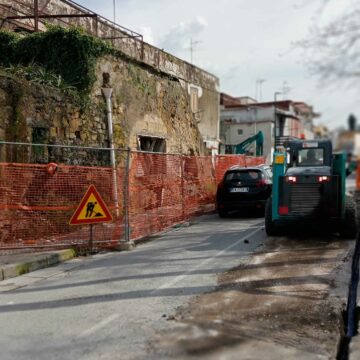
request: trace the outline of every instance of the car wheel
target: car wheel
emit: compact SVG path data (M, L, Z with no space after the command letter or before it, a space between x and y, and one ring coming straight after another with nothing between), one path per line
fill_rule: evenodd
M226 209L222 208L217 207L219 208L217 209L219 217L224 218L228 217L228 211Z

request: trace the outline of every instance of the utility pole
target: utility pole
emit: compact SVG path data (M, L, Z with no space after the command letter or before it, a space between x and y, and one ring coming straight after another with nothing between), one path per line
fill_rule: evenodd
M113 0L113 21L115 25L116 22L116 0Z
M276 152L277 141L277 137L280 136L280 129L281 128L277 127L278 120L277 122L276 105L277 99L277 95L281 95L283 93L279 92L275 92L274 95L274 131L275 129L274 136L274 148Z
M291 87L289 87L287 81L283 81L283 87L282 92L283 96L283 100L286 100L286 98L291 89Z

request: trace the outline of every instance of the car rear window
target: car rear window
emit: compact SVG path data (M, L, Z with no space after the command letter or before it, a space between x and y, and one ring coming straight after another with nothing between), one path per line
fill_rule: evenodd
M228 172L225 177L226 182L227 181L235 180L242 181L254 181L262 179L262 175L261 171L255 170L242 170L240 171L236 171Z

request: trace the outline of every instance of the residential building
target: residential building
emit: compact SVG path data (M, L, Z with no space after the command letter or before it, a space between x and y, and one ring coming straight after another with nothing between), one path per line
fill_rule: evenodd
M320 124L318 125L313 127L314 138L317 139L327 139L331 138L331 134L329 130L325 125Z
M312 107L302 102L296 102L289 100L285 100L273 102L257 102L253 99L244 97L236 98L230 96L226 94L221 94L220 99L220 136L222 143L221 152L226 152L226 145L235 145L241 143L261 130L264 136L263 150L269 164L272 160L272 152L273 154L276 138L276 145L282 145L286 139L295 138L304 138L313 139L312 126L312 119L318 115L313 112ZM254 154L256 144L248 152Z

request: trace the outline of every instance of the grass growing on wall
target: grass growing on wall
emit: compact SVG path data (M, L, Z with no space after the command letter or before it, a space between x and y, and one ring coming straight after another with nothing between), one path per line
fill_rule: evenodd
M81 92L89 92L95 80L95 73L94 69L97 58L107 54L111 54L114 51L109 44L101 40L86 34L80 28L72 28L66 29L59 26L50 26L46 32L41 32L35 33L21 37L9 32L4 31L0 31L0 65L4 67L17 66L39 66L45 68L44 75L55 74L58 78L59 85L63 81L69 86L74 87ZM39 71L37 71L35 76L39 76Z

